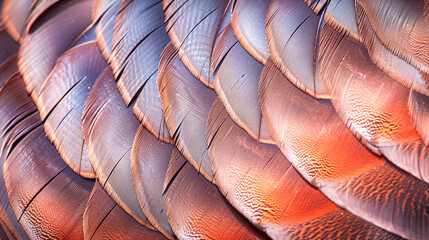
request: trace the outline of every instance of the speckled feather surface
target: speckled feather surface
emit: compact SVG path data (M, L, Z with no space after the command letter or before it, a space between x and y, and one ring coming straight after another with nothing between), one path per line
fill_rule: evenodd
M9 239L328 239L426 239L429 234L429 26L429 4L427 0L248 0L0 0L0 238Z

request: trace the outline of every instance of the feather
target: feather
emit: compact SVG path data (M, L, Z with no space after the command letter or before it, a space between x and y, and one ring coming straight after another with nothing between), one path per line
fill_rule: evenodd
M332 102L339 115L351 130L356 135L369 145L374 146L377 151L384 152L389 148L421 140L409 115L408 106L409 89L396 82L379 69L370 59L365 48L358 41L344 36L328 27L322 31L322 47L325 51L322 58L322 75L325 85L332 95ZM428 151L424 149L414 152L415 156L410 158L410 152L402 151L397 151L399 155L389 154L388 158L395 164L420 179L429 182L429 168L423 166L427 161L419 151Z
M158 72L155 72L146 83L137 99L133 109L134 113L137 117L147 128L147 129L159 139L163 141L168 143L172 143L172 140L167 128L167 125L165 120L165 116L163 115L161 97L158 90L157 81Z
M310 186L291 165L277 147L256 142L244 131L236 125L228 115L221 102L216 100L210 113L207 128L208 143L210 143L210 155L217 185L228 201L254 224L260 227L273 239L289 239L298 236L304 239L333 238L337 235L343 238L358 238L363 237L376 238L393 238L393 235L339 208L316 189Z
M122 0L119 6L118 13L122 12L125 8L127 8L130 4L134 2L134 0Z
M0 217L8 228L17 239L29 239L28 235L24 230L22 224L18 219L13 210L8 197L6 186L4 181L3 168L4 160L9 153L10 150L14 148L15 144L19 142L20 138L24 136L40 125L40 119L37 112L29 115L22 119L16 126L12 126L7 129L7 135L4 142L2 151L4 152L1 157L0 161L1 165L0 169L2 173L0 183L1 187L0 188ZM20 81L24 81L21 78ZM9 100L15 100L14 98ZM25 91L25 88L22 89Z
M407 62L396 55L384 46L372 28L367 17L359 4L356 7L358 13L360 13L358 16L359 29L359 34L368 51L368 53L372 61L387 74L392 78L408 88L412 88L429 96L429 92L424 81L420 75L418 70Z
M165 197L164 201L168 218L174 232L179 239L267 239L267 237L252 225L232 207L229 204L221 195L216 187L209 182L195 170L177 150L174 149L167 172L166 182L168 182L168 186L165 192ZM221 231L216 229L222 229Z
M0 89L15 75L19 73L17 62L17 53L19 49L19 44L14 41L8 34L0 22L0 46L2 46L2 50L0 53Z
M21 43L26 33L25 28L26 21L31 11L31 7L34 0L22 0L18 1L14 0L5 0L2 7L2 16L4 25L11 36L14 40Z
M0 162L0 217L3 223L1 224L12 234L14 238L21 239L29 239L14 213L10 204L4 180L3 170L4 160L15 142L15 138L19 139L19 137L26 134L26 132L32 129L36 126L40 125L40 119L38 115L36 107L29 96L27 96L25 86L22 79L18 74L14 77L10 77L6 83L0 90L0 131L1 135L0 140L1 147ZM13 63L16 66L10 68L17 68L16 57Z
M133 111L137 117L147 128L147 129L159 139L163 141L168 143L172 143L172 140L167 128L167 125L162 110L162 105L160 93L159 94L157 83L157 78L158 74L155 72L153 76L149 79L143 87L142 91L138 97L134 106Z
M10 150L13 146L13 137L24 134L28 131L32 130L34 127L29 128L27 127L34 124L27 123L23 126L19 126L21 122L24 122L30 118L30 122L41 122L36 107L27 95L23 81L19 74L10 78L0 90L0 104L2 111L0 119L0 126L1 136L0 134L1 152L1 156L7 156ZM11 132L15 132L11 140ZM35 116L36 120L32 120ZM19 132L14 130L19 129ZM36 126L41 124L37 123Z
M391 1L378 1L356 0L356 16L367 15L367 21L358 18L358 27L362 24L370 25L373 30L383 44L385 46L396 55L405 60L420 70L429 73L429 31L423 15L424 4L422 0L414 1L397 0Z
M429 1L425 0L424 3L424 8L423 12L424 10L423 16L424 14L424 19L426 23L426 24L428 23L429 23ZM428 24L425 26L429 26ZM428 29L429 31L429 27L428 27Z
M29 32L33 25L45 12L49 11L51 7L63 0L36 0L32 3L30 15L28 17L25 24L26 28L26 32L25 33Z
M258 92L259 79L262 71L263 65L257 61L250 55L246 51L237 41L233 34L231 26L227 26L225 30L219 39L215 46L214 55L224 55L222 59L215 78L215 89L220 99L224 104L228 112L237 124L248 132L256 140L266 143L274 143L269 133L261 113Z
M10 201L15 214L27 233L32 238L43 238L43 236L48 236L52 238L71 239L82 238L83 234L82 223L81 221L84 210L93 182L81 178L66 166L59 155L46 137L41 126L40 126L22 137L5 161L4 168L4 176L7 190ZM44 217L40 218L40 214Z
M100 6L100 8L107 8L104 13L100 17L96 30L97 42L102 53L107 61L112 53L113 43L115 22L117 18L117 14L116 13L120 5L120 1L116 1L106 6ZM95 6L98 7L97 3Z
M419 71L421 77L425 82L427 87L429 88L429 73L424 73L426 72Z
M304 93L292 85L288 81L274 65L271 61L264 69L263 78L260 84L260 91L262 110L271 134L282 152L304 178L317 187L332 201L356 215L388 231L406 238L416 238L421 239L428 235L429 223L428 205L429 201L429 185L397 168L384 159L374 155L358 141L340 119L330 101L324 100L317 100Z
M131 170L134 186L136 190L140 205L144 213L155 228L165 235L168 239L174 239L174 235L168 221L163 200L163 189L165 177L172 152L174 148L172 145L159 141L147 130L141 125L136 134L133 145L131 165Z
M234 1L229 1L227 6L225 9L219 28L217 32L215 43L217 42L219 38L225 30L228 25L230 24L232 16L232 6L234 3ZM211 59L211 67L212 73L216 74L214 73L216 72L213 66L218 65L214 63L215 56L214 58L215 53L213 48L212 52Z
M118 91L110 68L107 68L99 78L92 89L84 108L83 125L83 132L88 148L92 165L96 174L97 179L106 191L123 209L140 223L148 227L152 228L146 217L141 210L132 182L131 171L131 154L133 139L139 125L139 122L132 112L131 108L127 108Z
M428 45L429 37L429 5L427 0L302 0L148 0L144 1L128 0L0 0L0 31L0 206L0 238L35 239L69 238L78 239L176 239L202 238L229 239L336 239L340 238L403 239L426 239L429 233L429 146L426 134L426 99L429 95ZM96 177L95 181L82 178L74 170L88 177ZM16 34L16 41L7 34ZM86 165L80 166L82 157Z
M217 37L213 51L211 62L211 66L212 72L214 72L216 76L220 66L223 61L229 52L238 42L237 38L234 36L234 32L232 31L231 24L228 22L222 29Z
M95 33L96 27L94 26L89 26L89 27L85 29L71 45L70 49L74 48L80 45L90 42L96 41L96 31Z
M19 59L19 67L27 86L27 90L32 94L33 99L37 103L38 98L43 85L50 72L55 65L58 58L66 51L69 46L88 26L91 22L91 16L89 11L85 11L93 4L90 0L78 0L74 1L65 1L61 4L57 4L52 11L47 11L45 15L41 16L37 22L33 24L31 31L24 39L20 50Z
M129 57L140 43L141 43L156 30L162 26L164 22L163 19L164 17L161 2L149 0L144 2L132 1L124 8L118 10L114 27L113 50L112 54L109 58L111 63L114 75L118 77L123 70ZM129 98L134 96L130 96L125 102L129 102Z
M264 64L269 56L265 27L265 20L270 1L271 0L250 0L252 1L237 0L235 3L231 21L232 28L240 43L255 59Z
M428 146L429 144L429 127L427 123L429 122L429 97L412 90L411 90L408 102L409 111L415 127L425 145Z
M327 0L304 0L305 3L317 14L321 12L326 6L330 2Z
M0 26L0 45L2 49L0 53L0 66L3 64L14 55L18 52L19 46L19 44L17 43L9 36L7 31Z
M320 15L316 15L305 3L300 0L272 0L267 15L267 37L271 58L276 65L288 78L294 84L299 88L314 97L319 98L328 98L330 97L325 88L316 67L317 47L319 23L322 20Z
M169 41L168 35L165 31L164 20L164 16L161 2L151 1L134 1L121 11L116 21L115 32L113 43L113 50L110 59L114 74L118 81L118 88L126 104L129 105L132 101L136 99L136 103L134 107L134 112L139 119L148 130L158 138L167 142L171 141L164 119L160 97L157 88L156 79L158 71L158 65L161 53Z
M174 46L170 43L165 49L162 55L159 69L158 86L160 94L167 126L171 136L177 147L194 167L210 181L213 177L205 141L205 127L210 108L214 100L216 95L214 91L206 87L193 76L181 61Z
M337 29L341 29L340 32L346 32L350 36L358 40L359 40L359 33L357 28L355 12L355 0L331 0L328 4L326 9L325 18L328 24L332 26Z
M94 0L94 4L92 10L92 14L93 22L98 22L100 19L113 4L118 2L120 1L112 0Z
M1 65L0 66L0 90L9 79L18 74L19 74L19 72L17 64L18 59L17 55L14 55L6 61Z
M73 48L65 53L58 61L55 67L46 81L40 93L39 102L40 114L42 119L46 120L44 125L47 136L52 141L63 158L70 168L82 176L90 178L94 178L95 174L92 168L89 157L86 144L83 137L81 120L82 118L84 105L87 99L91 89L99 76L108 66L99 51L94 41Z
M16 239L13 234L7 227L5 223L0 219L0 239ZM1 1L0 3L1 5Z
M176 49L178 49L179 55L185 66L189 69L191 73L207 86L213 87L213 81L212 74L210 70L210 61L211 57L215 39L225 10L228 2L227 0L207 0L203 1L193 0L163 0L163 4L165 15L166 28L172 42Z
M429 169L429 148L425 145L421 139L416 140L389 146L384 146L380 148L381 152L385 157L398 166L404 169L407 168L411 169L412 173L411 174L427 183L428 181L427 173Z
M84 239L162 239L166 239L159 233L148 229L141 225L129 215L116 203L111 199L109 195L105 192L100 183L96 181L85 210L83 218Z

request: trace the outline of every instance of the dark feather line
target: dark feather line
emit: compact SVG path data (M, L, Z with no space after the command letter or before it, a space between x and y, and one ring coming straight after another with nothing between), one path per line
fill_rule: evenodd
M45 188L46 187L58 176L65 170L67 169L67 166L64 167L64 168L55 175L40 188L37 192L30 200L25 207L22 212L18 219L18 222L20 222L22 217L24 214L26 210L37 196L42 192Z
M168 183L164 190L163 191L162 196L166 195L165 194L169 189L171 185L175 179L184 167L184 166L189 162L185 161L184 162L176 172Z
M93 239L95 234L100 227L104 221L114 209L118 206L116 202L115 203L115 204L108 212L103 218L98 225L94 231L91 237L89 238L92 239ZM99 190L98 188L97 191Z

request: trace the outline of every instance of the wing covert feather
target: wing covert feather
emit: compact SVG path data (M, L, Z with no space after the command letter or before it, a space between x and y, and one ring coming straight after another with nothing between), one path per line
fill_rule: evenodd
M114 201L109 196L102 187L98 181L96 181L84 213L83 218L84 239L107 239L111 240L118 239L166 239L159 233L148 229L140 224L127 213Z
M140 208L132 182L131 171L131 152L133 140L139 124L139 122L132 112L132 108L127 108L120 95L116 87L111 68L107 68L100 77L92 89L84 108L83 125L83 132L88 148L92 165L99 181L112 198L116 202L129 214L133 217L140 223L148 227L152 227Z
M82 132L82 118L84 106L92 87L99 76L108 66L99 51L94 41L77 46L68 51L58 60L57 64L46 81L40 93L39 102L39 107L41 116L45 121L44 127L47 135L54 144L67 164L76 172L85 177L94 178L95 174L91 165L86 144Z
M179 239L269 239L266 235L256 228L232 207L223 197L215 186L198 173L180 153L176 148L173 152L167 172L166 183L169 182L164 197L164 201L167 212L167 216L174 232Z
M191 73L207 86L213 87L213 82L212 73L210 69L210 61L215 39L225 10L229 1L225 0L207 0L203 1L195 0L163 0L163 4L165 15L166 28L172 43L178 51L180 58Z
M215 57L222 56L221 62L217 68L217 73L215 79L215 90L219 97L226 107L227 111L238 125L243 128L255 139L261 142L268 143L274 143L269 133L261 113L258 92L258 87L263 65L246 52L234 36L231 26L228 24L215 46Z
M316 65L317 60L318 32L321 19L321 15L317 15L301 0L272 0L267 15L267 35L268 45L272 60L276 65L288 78L292 83L305 92L317 98L328 98L330 97L324 86Z
M271 0L236 0L234 3L234 7L231 20L231 24L235 34L240 42L240 43L246 50L251 55L257 60L263 64L265 63L270 54L267 43L265 19L266 19L267 11Z
M171 136L177 147L196 169L208 179L211 180L213 176L208 155L207 148L205 141L205 128L210 108L217 94L211 89L206 87L193 76L181 61L174 46L170 43L165 49L161 58L158 82L158 87L160 94L167 126Z
M55 65L57 60L86 28L91 24L91 12L86 10L92 6L92 0L78 0L74 1L64 1L59 4L55 5L54 9L45 13L35 25L32 30L24 39L21 46L19 56L19 67L27 86L27 89L31 94L36 103L43 85L49 74Z
M403 86L391 78L378 68L370 59L363 45L350 37L344 36L331 28L327 26L322 31L322 44L323 54L321 58L322 64L322 75L325 85L332 95L332 102L339 115L353 133L367 145L373 146L375 152L384 152L399 145L410 144L416 141L421 141L420 137L415 129L414 124L410 117L408 107L409 89ZM429 169L426 164L429 160L421 153L428 150L417 148L413 148L420 151L413 152L401 151L401 148L397 148L397 154L389 154L388 159L401 168L424 181L429 182Z
M136 189L138 199L142 210L154 227L164 234L168 239L174 239L174 235L168 221L163 200L164 199L163 195L165 176L174 146L157 140L150 132L141 125L140 126L135 137L133 145L131 167L131 171L133 179L134 188Z
M427 236L428 224L429 186L393 165L383 158L376 156L358 141L336 113L330 101L324 100L317 100L299 90L290 83L271 62L265 67L259 91L261 98L262 111L267 122L268 128L276 144L302 176L319 189L332 201L356 215L402 237L423 239ZM367 178L368 185L358 183ZM397 194L403 190L405 194ZM370 190L376 188L377 192Z
M377 237L386 238L394 238L393 235L341 209L329 200L319 191L304 180L280 151L277 147L256 142L242 129L232 121L221 102L216 100L210 113L207 128L207 134L210 145L209 150L216 182L220 190L227 199L236 209L253 223L263 229L272 239L287 239L301 237L305 239L316 239L331 235L339 234L343 238Z
M150 0L152 1L134 1L125 6L120 12L115 24L115 31L113 41L113 48L112 53L109 59L113 68L113 72L117 80L118 88L127 106L135 99L134 112L138 118L148 130L158 138L167 142L172 142L166 126L162 110L162 106L156 82L160 57L163 50L169 41L168 35L165 30L164 18L164 14L161 1Z

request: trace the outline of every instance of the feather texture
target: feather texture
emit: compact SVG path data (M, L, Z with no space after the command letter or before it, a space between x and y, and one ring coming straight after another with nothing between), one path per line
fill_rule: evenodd
M393 166L384 159L374 155L357 140L343 123L328 100L316 100L293 86L270 61L264 69L265 73L260 85L262 112L266 118L268 127L277 145L302 176L319 189L333 202L368 221L389 231L406 238L425 238L428 222L426 213L429 202L428 185ZM362 194L367 191L371 191L371 195ZM402 219L409 219L405 223ZM276 109L281 111L272 111Z
M127 105L131 103L132 99L137 101L134 107L134 112L144 126L160 139L167 142L171 141L164 119L161 102L156 82L158 70L158 65L161 53L169 41L168 35L165 31L163 10L161 1L133 1L127 5L120 13L116 21L113 43L113 50L109 59L112 65L114 74L118 82L118 88Z
M112 0L94 0L94 4L92 10L93 23L94 22L96 22L100 20L100 19L106 12L115 2L119 2L120 1Z
M0 53L0 66L2 65L9 59L14 55L16 54L19 48L19 45L9 36L7 31L0 26L0 46L2 47L2 51Z
M304 0L305 3L317 14L326 6L329 1L327 0Z
M176 149L173 153L168 167L166 180L172 179L168 184L165 194L165 204L169 221L171 222L172 228L178 238L183 239L195 238L200 239L223 239L227 238L234 239L266 239L267 237L259 231L234 209L229 204L221 195L216 187L209 182L196 171ZM213 226L219 227L223 231L217 231Z
M368 21L358 21L358 25L363 24L369 24L381 41L388 49L420 70L425 72L429 72L429 32L425 21L423 15L424 2L420 0L412 1L399 0L391 1L380 1L356 0L356 15L366 14Z
M266 143L274 143L269 133L261 113L258 92L259 81L263 66L250 55L246 51L237 41L233 34L231 26L227 26L215 46L215 55L223 55L221 62L217 68L218 69L215 80L215 89L220 99L224 104L228 112L237 124L243 128L256 140Z
M359 35L357 27L355 12L355 0L331 0L328 4L326 8L325 18L328 23L329 24L345 32L355 39L359 39Z
M305 238L319 238L323 236L335 238L334 235L340 235L344 238L358 238L362 237L393 238L391 234L339 208L316 189L310 186L299 174L283 155L277 147L256 142L233 122L226 112L221 102L217 100L213 105L207 125L208 142L210 143L210 156L212 160L216 183L228 201L254 224L263 229L272 239L287 239L296 237ZM319 229L318 225L324 226Z
M26 25L26 29L25 30L24 35L28 32L29 32L33 25L45 12L49 11L51 7L55 7L53 6L61 1L62 0L34 0L31 6L31 10L30 14L27 19L25 25Z
M419 93L415 91L411 91L408 101L408 108L409 106L410 115L413 120L415 127L422 139L427 147L429 144L429 131L428 127L429 117L429 97L425 95Z
M84 105L93 86L96 80L103 71L108 66L102 57L94 41L78 46L65 53L65 55L59 59L57 64L46 81L41 91L39 99L39 106L41 117L46 120L44 127L47 135L54 144L68 165L77 173L85 177L95 178L95 174L92 168L89 157L87 146L84 140L82 130L82 118Z
M171 136L177 147L194 167L210 181L213 177L204 136L206 123L210 109L216 95L214 91L206 87L194 77L180 60L177 51L173 45L169 44L165 49L161 58L159 75L158 80L158 87L160 94L167 126Z
M19 67L22 74L28 90L37 104L39 95L43 85L50 72L53 68L58 58L66 51L69 46L91 22L91 17L90 12L83 10L90 8L92 1L88 0L78 0L76 1L65 1L55 6L55 8L40 17L37 24L35 23L30 33L24 39L20 49L19 60ZM44 46L43 48L38 46Z
M47 236L65 239L81 238L82 234L82 217L85 205L88 199L92 182L82 179L64 164L54 147L50 143L48 139L44 137L43 128L39 128L32 132L16 146L16 151L13 151L5 162L5 180L9 198L14 211L27 233L32 238L43 238L43 236ZM39 214L43 214L44 218L39 218Z
M429 96L429 92L425 83L419 73L418 69L411 65L405 60L399 57L393 52L387 48L385 46L380 40L376 33L372 28L368 18L360 5L358 3L355 11L360 14L357 17L358 27L359 34L368 51L370 57L374 63L392 78L396 80L403 85L407 87L410 87Z
M29 239L23 228L16 217L10 204L4 179L3 170L4 161L10 150L17 139L36 126L40 125L40 121L36 107L29 96L27 96L24 83L22 79L18 74L14 77L10 77L5 81L5 85L0 90L0 129L1 134L0 141L1 146L0 163L1 176L0 181L0 217L2 221L2 226L7 229L14 238ZM10 66L10 68L17 68L17 63L16 58L12 58L12 64L16 67ZM7 71L5 68L0 71Z
M0 65L0 90L6 83L6 82L14 76L18 74L19 72L17 64L18 59L16 54L3 63L4 64Z
M269 56L269 52L267 44L265 26L265 19L270 1L268 0L254 0L250 1L238 0L235 3L231 21L232 28L234 29L234 32L241 44L255 59L264 64Z
M429 168L425 165L428 160L422 152L428 151L424 148L413 153L404 150L408 148L397 148L397 154L392 154L392 148L398 145L409 144L421 140L409 115L408 106L409 89L396 82L376 67L369 57L363 45L348 37L344 37L339 33L327 27L323 33L322 44L324 55L322 59L323 79L332 96L332 102L340 116L353 132L366 143L375 147L375 151L385 152L390 151L387 157L398 166L424 181L429 182ZM414 158L408 155L415 154Z
M22 41L25 35L25 23L27 19L30 14L33 0L14 1L15 0L5 0L3 4L2 13L2 19L6 28L13 39L20 42Z
M41 238L48 236L55 238L80 238L82 234L81 220L85 204L88 199L92 182L82 179L67 167L53 146L45 136L40 119L34 104L26 92L24 82L18 74L9 80L0 92L0 99L2 115L1 124L3 145L1 157L2 181L0 181L2 194L1 201L2 216L14 236L20 239L35 238ZM18 222L23 226L25 234ZM14 209L12 213L9 209ZM41 213L44 217L40 218Z
M152 225L170 239L174 239L174 235L167 219L166 211L163 202L163 189L165 177L172 152L174 148L172 145L164 143L158 140L147 130L142 126L140 126L136 134L133 145L131 168L134 186L136 190L140 205L143 211L148 218Z
M82 234L82 227L81 220L85 204L88 199L90 190L92 186L92 182L80 178L67 167L61 158L45 136L39 120L39 127L34 127L18 138L14 142L15 146L5 160L4 171L5 182L11 205L19 222L21 222L27 234L33 238L41 238L44 236L48 236L60 238L79 238ZM43 214L44 218L38 218L39 214ZM70 213L70 208L75 210ZM27 129L33 126L27 125ZM32 122L26 121L28 124Z
M133 217L140 223L149 227L152 227L143 213L138 203L137 197L132 183L131 170L131 152L133 139L139 124L131 109L126 107L118 91L110 68L107 68L99 78L92 89L84 108L83 127L83 132L88 148L92 164L98 180L103 187L116 202L129 214Z
M316 15L305 3L300 0L272 0L268 10L266 23L267 27L267 38L272 60L281 71L287 76L289 80L299 88L312 96L319 98L328 98L330 97L326 90L320 77L320 73L316 69L315 55L318 47L317 42L319 23L321 19L320 15Z
M166 22L166 28L173 44L178 51L180 57L185 65L193 75L202 81L205 85L213 87L213 82L212 73L210 70L210 61L215 38L219 28L225 10L227 6L228 1L224 0L207 0L203 1L193 0L163 0L163 4Z
M429 234L429 138L427 134L429 70L428 53L429 7L428 0L247 0L14 0L0 0L0 238L17 239L349 239L426 239Z
M98 181L97 181L94 186L83 216L84 239L131 239L164 239L161 234L146 228L140 224L123 210L115 201L111 199L109 195L104 190Z
M107 0L100 0L95 4L94 8L97 9L93 12L100 11L100 13L96 13L99 18L98 23L96 29L97 42L101 51L103 56L108 60L112 53L114 33L114 28L117 17L116 13L119 9L120 1L116 1L112 2ZM105 11L101 13L102 9Z

